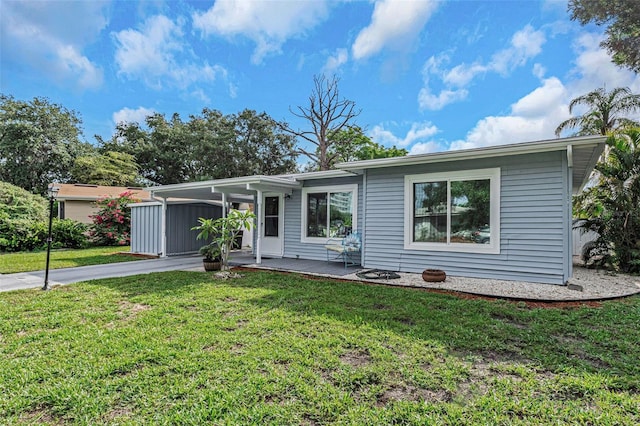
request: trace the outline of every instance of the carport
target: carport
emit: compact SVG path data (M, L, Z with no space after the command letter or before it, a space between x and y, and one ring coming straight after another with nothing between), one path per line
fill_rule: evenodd
M220 214L224 217L230 208L241 203L249 203L254 205L257 219L255 223L253 238L253 251L256 258L256 263L261 263L264 240L271 246L284 243L283 200L286 195L290 195L293 189L301 187L301 183L292 177L257 176L251 176L216 180L159 186L148 188L154 198L158 199L160 204L160 252L162 257L167 255L169 231L174 232L168 228L168 209L173 199L188 199L194 202L219 203L221 209ZM172 227L189 229L197 223L170 224ZM266 201L267 209L263 208Z

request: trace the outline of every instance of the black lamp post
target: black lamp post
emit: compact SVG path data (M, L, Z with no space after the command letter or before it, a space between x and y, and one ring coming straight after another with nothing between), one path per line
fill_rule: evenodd
M55 184L50 184L48 188L47 193L49 200L49 218L48 229L47 250L44 285L42 290L50 290L48 279L49 273L50 255L52 238L52 231L53 209L54 203L58 192L60 188L54 185Z

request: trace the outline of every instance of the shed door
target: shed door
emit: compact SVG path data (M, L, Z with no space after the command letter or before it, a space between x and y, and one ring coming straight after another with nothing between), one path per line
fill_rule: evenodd
M262 202L263 207L261 221L261 236L262 240L261 249L262 255L267 256L281 257L283 254L284 221L283 208L283 194L264 194Z

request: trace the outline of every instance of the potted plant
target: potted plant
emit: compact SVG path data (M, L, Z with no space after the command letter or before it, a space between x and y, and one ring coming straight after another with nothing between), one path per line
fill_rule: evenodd
M230 252L236 239L244 229L251 230L253 226L253 220L257 216L248 210L243 212L236 210L230 210L226 217L222 217L217 219L212 219L198 218L199 224L191 229L200 231L196 238L206 240L212 237L213 241L220 250L222 263L220 269L225 270L229 269L228 261Z
M221 269L222 255L220 248L215 241L209 244L204 246L199 249L199 253L204 256L203 260L203 264L205 271L215 271Z

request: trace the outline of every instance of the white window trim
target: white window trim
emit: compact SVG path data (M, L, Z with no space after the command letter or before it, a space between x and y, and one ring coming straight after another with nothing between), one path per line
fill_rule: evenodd
M305 243L322 244L326 244L330 237L306 237L307 213L308 193L320 193L353 192L351 204L353 221L352 224L352 231L357 231L357 210L358 188L358 184L349 184L345 185L326 186L306 187L302 188L301 215L301 242Z
M490 168L488 169L481 169L452 172L433 173L405 176L404 199L404 217L405 221L404 230L404 248L408 250L439 251L498 254L500 253L500 197L501 175L500 168ZM413 242L414 203L413 184L418 183L425 183L439 181L479 180L482 179L490 179L490 227L491 231L490 244L439 243L431 242ZM450 233L450 223L448 222L447 228ZM449 198L449 192L446 197ZM448 199L448 207L450 203Z

